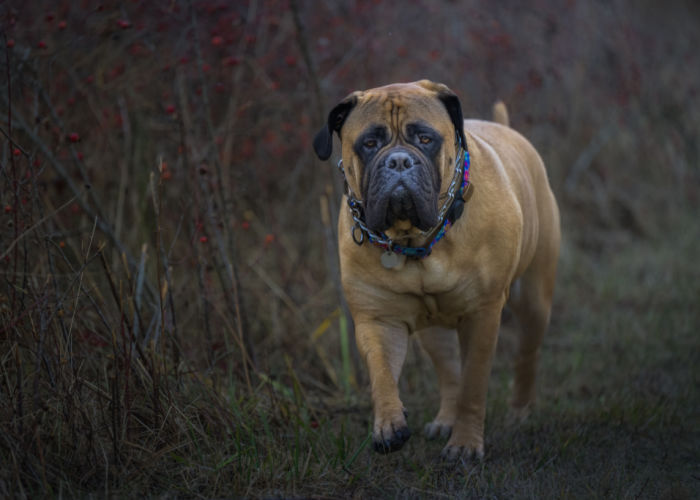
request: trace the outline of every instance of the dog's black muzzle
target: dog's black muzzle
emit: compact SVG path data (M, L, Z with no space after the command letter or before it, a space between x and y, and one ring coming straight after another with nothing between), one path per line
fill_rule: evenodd
M385 154L377 157L365 170L364 195L366 202L366 221L369 228L375 231L382 232L394 225L397 221L408 220L414 226L423 231L430 229L437 223L437 200L439 188L439 176L432 163L420 154L400 146L389 149Z

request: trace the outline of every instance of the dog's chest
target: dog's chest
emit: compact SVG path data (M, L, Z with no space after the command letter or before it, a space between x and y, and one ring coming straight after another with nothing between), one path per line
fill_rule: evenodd
M410 305L404 313L408 316L413 316L417 329L433 325L438 325L448 327L455 327L460 318L465 314L476 301L479 294L478 289L478 279L475 274L467 273L454 273L448 268L435 263L421 264L409 267L399 272L400 290L415 300L401 302Z
M464 311L458 307L454 307L450 301L446 301L434 295L426 294L421 297L423 306L422 311L420 311L416 318L416 329L426 328L425 327L437 325L452 328L456 327L458 320Z

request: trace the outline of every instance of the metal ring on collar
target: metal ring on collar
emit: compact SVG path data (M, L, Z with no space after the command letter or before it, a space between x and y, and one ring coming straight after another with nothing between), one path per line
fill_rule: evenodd
M365 234L363 230L357 222L351 229L351 235L354 242L359 246L361 246L364 242ZM359 239L357 236L355 231L359 230Z

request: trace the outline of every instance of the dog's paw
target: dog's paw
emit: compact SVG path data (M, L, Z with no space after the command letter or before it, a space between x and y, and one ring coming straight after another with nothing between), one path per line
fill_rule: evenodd
M383 421L375 422L373 434L373 442L374 450L379 453L385 454L399 450L410 437L411 433L406 423L404 411L392 419L387 419Z
M423 432L426 438L430 440L437 439L446 439L450 437L452 430L452 424L436 419L431 422L427 423L424 428Z
M482 440L474 440L474 442L460 442L453 437L443 449L440 456L444 460L448 462L455 462L459 460L469 460L476 459L481 460L484 456L484 448Z

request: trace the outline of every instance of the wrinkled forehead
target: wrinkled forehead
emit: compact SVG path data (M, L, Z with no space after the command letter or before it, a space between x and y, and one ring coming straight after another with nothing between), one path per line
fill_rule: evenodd
M385 125L393 132L403 131L408 124L419 123L430 126L445 136L451 133L451 123L447 111L442 103L433 92L411 84L398 84L365 91L359 94L356 107L350 114L343 127L343 134L347 133L351 137L357 136L370 125Z

